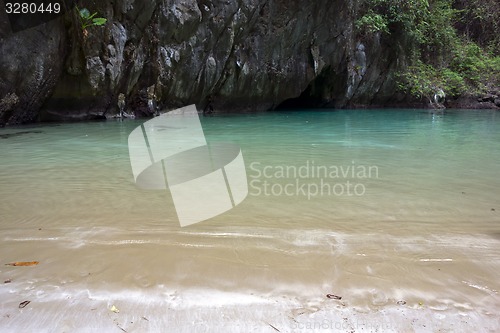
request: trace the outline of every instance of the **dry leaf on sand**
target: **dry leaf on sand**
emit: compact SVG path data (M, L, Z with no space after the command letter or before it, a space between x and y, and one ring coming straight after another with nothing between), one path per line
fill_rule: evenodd
M39 264L39 262L37 261L32 261L30 262L14 262L5 264L5 265L14 266L34 266Z

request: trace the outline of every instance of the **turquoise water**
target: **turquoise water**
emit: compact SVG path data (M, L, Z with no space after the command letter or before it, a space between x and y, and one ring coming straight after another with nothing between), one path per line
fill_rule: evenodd
M447 222L462 223L467 227L479 230L497 227L488 221L498 221L499 216L491 210L498 206L500 151L500 118L496 111L449 111L444 115L433 115L421 110L284 112L206 117L201 119L208 142L226 141L240 145L245 160L249 182L258 178L250 188L250 195L240 210L267 202L256 214L244 212L245 217L236 224L248 226L260 224L259 214L270 214L264 224L280 227L281 220L302 215L312 217L303 227L331 227L323 219L328 213L332 219L344 224L346 218L361 218L382 223L400 219L416 222L430 222L434 228L449 228ZM143 224L158 223L165 227L177 228L176 218L168 193L139 191L134 185L128 156L127 139L130 132L144 121L135 121L52 125L2 130L2 134L25 132L31 133L0 139L0 195L2 199L2 227L62 226L60 219L64 216L64 226L79 226L83 223L92 226L109 226L110 214L115 223L135 225L137 218ZM266 169L275 174L281 168L305 168L311 172L301 183L320 185L321 178L333 185L339 183L334 195L318 195L311 197L302 192L292 196L280 195L279 187L264 194L263 181L268 180L269 185L294 183L295 178L291 174L263 179L262 172ZM339 195L348 180L358 185L358 196ZM371 167L374 174L363 179L352 177L349 167L358 170ZM323 168L345 169L350 175L333 179ZM208 226L226 224L224 215L204 223ZM321 177L313 177L312 171L315 167L323 170ZM484 217L473 226L467 222L466 218L478 219ZM238 209L230 214L231 218L238 218Z
M353 296L351 303L372 309L402 298L446 308L467 304L484 315L500 306L498 272L500 268L500 113L495 111L449 110L440 115L423 110L351 110L304 111L201 117L203 128L209 142L233 142L240 146L244 157L249 185L249 195L242 204L222 215L186 228L180 228L169 191L143 191L135 186L128 156L127 135L146 120L41 125L0 129L0 262L40 260L41 264L18 286L24 296L36 297L48 302L51 288L64 284L68 290L128 290L153 294L166 285L172 288L213 288L220 291L251 290L269 294L284 293L302 297L325 294L335 288ZM23 281L22 272L0 268L1 275Z

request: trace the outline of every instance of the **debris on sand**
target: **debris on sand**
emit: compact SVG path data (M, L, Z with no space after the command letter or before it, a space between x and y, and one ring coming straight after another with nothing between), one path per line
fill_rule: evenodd
M326 297L330 299L339 300L343 299L341 298L343 297L332 294L327 294Z
M34 266L39 264L39 262L37 261L32 261L30 262L14 262L5 264L5 265L12 266Z
M24 308L32 301L24 301L20 303L19 306L20 309Z
M276 331L278 332L282 332L274 326L268 323L267 324Z

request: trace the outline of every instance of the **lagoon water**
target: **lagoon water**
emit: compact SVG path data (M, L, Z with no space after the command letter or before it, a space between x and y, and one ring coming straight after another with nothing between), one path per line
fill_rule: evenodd
M108 328L143 331L169 327L174 331L217 331L223 324L227 331L298 331L325 331L325 318L346 318L353 331L371 331L376 321L379 331L408 332L459 331L494 332L500 330L500 169L500 113L496 111L450 110L441 115L422 110L307 110L204 117L200 118L208 142L231 142L240 145L244 157L249 185L249 196L233 210L201 223L181 229L169 191L139 190L134 183L127 149L128 134L146 120L95 122L0 129L0 331L46 327L48 331L89 331ZM10 262L39 260L37 267L13 267L3 265ZM330 319L330 331L347 331ZM20 311L17 305L25 299L32 303ZM342 301L325 298L327 294L340 295ZM108 311L112 304L121 309L120 313Z

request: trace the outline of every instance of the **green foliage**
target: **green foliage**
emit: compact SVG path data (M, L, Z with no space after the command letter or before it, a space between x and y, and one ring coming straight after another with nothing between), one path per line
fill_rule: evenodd
M372 33L378 32L389 33L388 22L386 17L374 12L370 9L366 14L356 21L356 28L361 31Z
M459 46L453 49L452 60L449 64L438 66L425 63L420 59L415 60L413 65L409 67L406 71L400 74L399 81L399 88L417 98L431 98L435 92L441 89L449 96L458 96L466 92L478 93L485 92L489 86L496 85L500 85L500 57L491 57L480 47L476 44L471 42L462 41Z
M461 48L456 49L454 53L454 58L450 66L454 70L464 75L471 84L478 86L485 71L487 67L486 62L485 63L486 57L482 50L477 44L471 43L467 43Z
M446 62L449 56L451 51L457 47L459 43L459 39L453 25L456 20L458 14L456 10L452 8L452 0L434 0L430 2L429 12L425 19L421 24L421 30L422 38L419 46L422 56L426 58L428 62L432 62L438 66L443 65L437 62Z
M500 56L495 56L497 57L491 57L486 60L486 70L489 75L489 82L493 85L500 86Z
M360 7L359 19L356 22L356 26L360 34L367 34L377 32L381 32L387 34L398 33L403 31L413 40L418 41L422 39L422 28L421 23L423 18L429 15L429 5L428 0L362 0Z
M447 68L443 68L440 73L441 85L443 87L443 91L449 96L455 97L460 95L467 91L467 87L465 81L462 75Z
M500 2L497 0L455 0L454 5L459 11L459 17L456 23L457 30L469 40L473 41L494 55L500 55Z
M448 68L436 69L432 66L419 62L410 67L405 73L401 74L399 84L399 88L403 91L410 94L416 98L425 98L428 100L432 100L432 98L439 90L443 90L447 96L458 96L466 91L467 87L464 78L458 73L454 72Z
M498 32L500 28L500 3L495 0L362 0L358 13L356 24L358 35L362 37L375 33L380 33L405 51L410 65L402 69L398 76L398 85L401 90L418 98L426 98L430 100L441 89L449 96L457 96L467 92L483 92L489 87L500 84L500 57L494 57L500 53L494 46L500 46L500 38ZM471 36L476 36L477 44L471 40ZM485 32L487 37L480 32Z
M431 101L431 98L438 89L439 84L437 81L437 77L436 70L432 66L425 64L419 60L415 62L412 66L409 66L405 72L400 74L398 82L399 89L419 99L425 98Z
M81 29L85 31L87 27L94 26L100 26L104 25L107 21L107 19L106 18L98 17L94 17L97 15L97 11L90 15L90 11L86 8L79 9L77 8L80 17L81 23Z

